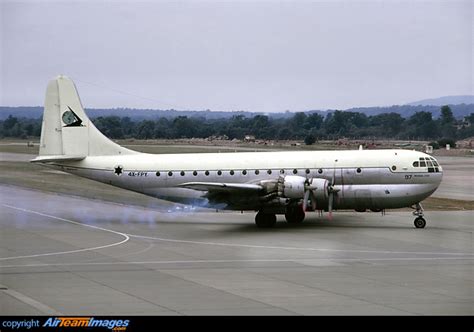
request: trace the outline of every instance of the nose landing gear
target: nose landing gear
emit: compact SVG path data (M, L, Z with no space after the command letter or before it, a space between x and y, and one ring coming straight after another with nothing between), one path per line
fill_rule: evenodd
M418 217L414 220L414 224L416 228L424 228L426 226L426 222L424 218L422 217Z
M426 220L422 217L424 216L423 209L420 203L418 203L415 205L415 209L417 209L412 214L418 217L414 220L414 224L416 228L425 228L426 224Z

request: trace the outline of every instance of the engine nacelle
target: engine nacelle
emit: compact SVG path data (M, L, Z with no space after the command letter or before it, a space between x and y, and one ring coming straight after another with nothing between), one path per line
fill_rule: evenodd
M329 181L325 179L321 178L312 178L308 179L304 177L298 176L287 175L279 178L277 184L277 196L282 198L293 199L303 199L305 194L306 189L311 191L310 200L315 200L317 204L325 204L328 200L329 193L328 191Z
M328 189L329 181L325 179L321 178L311 178L313 179L309 179L309 187L312 191L313 195L318 202L323 202L327 200L328 198Z
M280 177L278 181L278 196L293 199L302 199L304 196L305 188L305 184L307 180L305 177L287 175L289 176Z

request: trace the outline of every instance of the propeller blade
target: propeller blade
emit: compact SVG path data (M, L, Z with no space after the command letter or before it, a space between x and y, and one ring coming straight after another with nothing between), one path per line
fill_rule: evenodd
M308 205L308 201L311 191L312 190L306 190L304 195L303 204L303 211L306 211Z
M313 192L311 190L311 202L312 210L315 211L316 211L317 208L316 203L316 198Z
M328 219L331 220L332 220L332 211L333 201L334 193L331 191L328 198L329 202L328 200Z

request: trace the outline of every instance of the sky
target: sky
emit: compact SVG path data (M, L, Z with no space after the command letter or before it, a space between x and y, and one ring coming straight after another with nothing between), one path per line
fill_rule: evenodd
M76 83L83 105L88 108L122 107L163 109L270 112L318 110L402 104L422 99L451 95L473 95L473 6L474 1L302 1L116 1L21 1L0 0L0 106L43 106L47 81L60 74L71 77Z

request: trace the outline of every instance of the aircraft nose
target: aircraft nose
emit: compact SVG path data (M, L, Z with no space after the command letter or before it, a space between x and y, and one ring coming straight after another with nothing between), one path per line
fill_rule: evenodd
M439 174L438 181L438 186L441 184L443 176L443 173L441 169L440 172L437 174Z
M439 166L439 172L433 174L435 174L434 189L435 187L434 191L436 191L439 187L441 184L443 176L443 171L441 166Z

